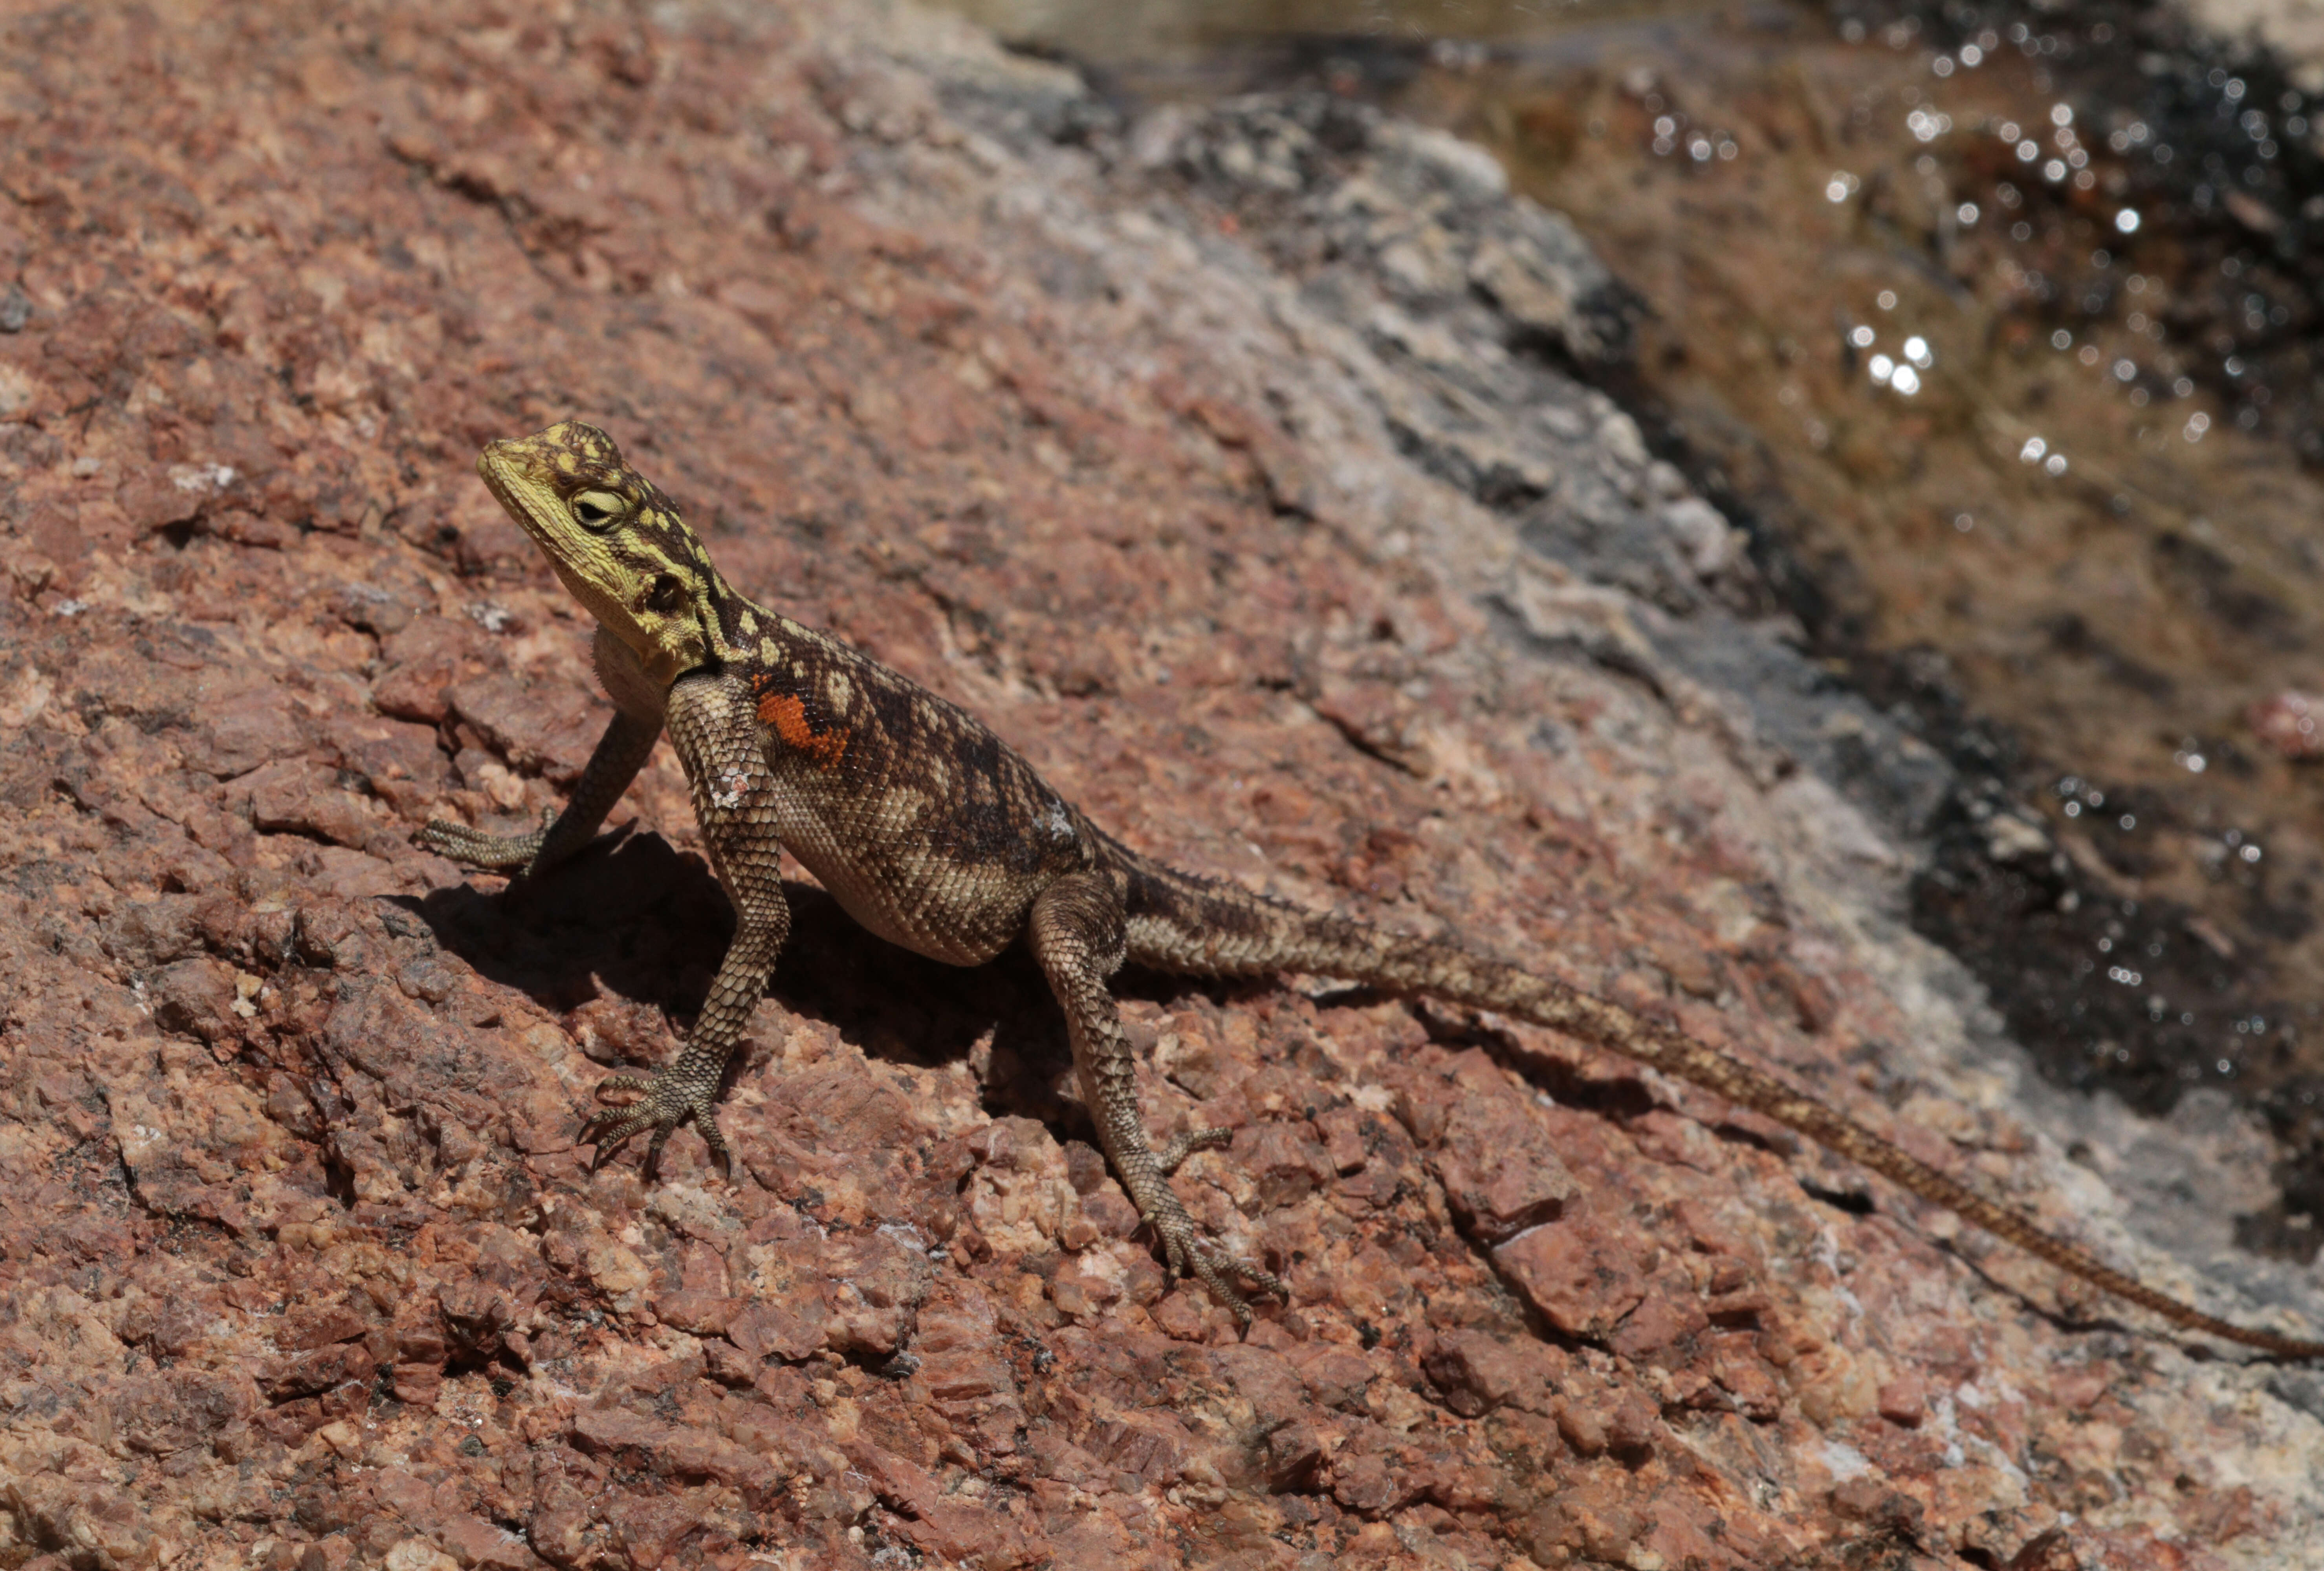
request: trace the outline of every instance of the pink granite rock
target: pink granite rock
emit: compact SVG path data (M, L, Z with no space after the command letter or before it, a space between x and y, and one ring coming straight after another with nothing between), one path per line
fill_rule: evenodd
M408 843L431 814L523 827L560 798L602 716L578 613L470 473L478 444L575 414L602 420L694 519L729 578L982 712L1097 819L1145 850L1309 904L1472 941L1660 1009L1880 1120L1907 1099L1962 1112L1930 1140L2054 1225L2192 1291L2081 1172L2008 1126L2006 1089L1974 1053L1941 959L1887 932L1868 831L1829 787L1770 766L1741 709L1655 656L1646 604L1527 553L1511 508L1628 506L1641 453L1602 394L1545 380L1498 435L1462 427L1491 400L1329 313L1390 231L1495 255L1456 269L1450 340L1540 316L1584 358L1612 352L1551 217L1508 200L1450 140L1308 105L1254 153L1245 115L1116 133L1070 75L919 14L838 7L516 10L326 4L289 27L275 10L8 12L0 30L0 278L26 302L0 376L0 1555L28 1567L527 1567L1766 1565L2254 1566L2317 1542L2308 1375L2190 1360L2148 1332L2074 1325L2046 1275L1899 1202L1729 1114L1548 1034L1352 993L1124 978L1155 1127L1234 1126L1176 1180L1203 1224L1293 1283L1245 1339L1199 1286L1171 1285L1091 1139L1047 990L1020 960L957 972L865 937L802 879L793 941L721 1112L741 1161L728 1184L681 1132L656 1184L572 1144L604 1072L674 1052L730 930L671 759L658 754L613 816L629 831L532 884L466 873ZM1343 225L1348 271L1309 290L1296 234ZM1261 153L1288 160L1272 206L1216 196Z

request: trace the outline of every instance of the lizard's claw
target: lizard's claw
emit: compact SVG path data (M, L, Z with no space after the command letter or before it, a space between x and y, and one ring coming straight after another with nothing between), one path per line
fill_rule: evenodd
M1175 1280L1190 1272L1199 1278L1232 1312L1240 1328L1247 1332L1253 1320L1252 1309L1237 1283L1241 1282L1288 1303L1291 1296L1287 1283L1256 1263L1233 1255L1205 1236L1175 1197L1148 1218L1161 1239L1171 1277Z
M621 1089L641 1089L647 1094L638 1102L599 1109L585 1120L577 1138L598 1147L590 1167L595 1172L630 1137L651 1129L641 1175L649 1181L656 1176L660 1153L677 1126L691 1116L704 1139L711 1159L722 1174L732 1176L732 1153L714 1116L717 1080L705 1084L666 1069L650 1078L625 1074L606 1077L597 1087L598 1093Z

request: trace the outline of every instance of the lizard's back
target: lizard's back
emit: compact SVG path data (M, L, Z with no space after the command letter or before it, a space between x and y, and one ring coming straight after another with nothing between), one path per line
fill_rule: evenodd
M1019 932L1033 898L1059 876L1093 865L1093 840L1078 814L1023 759L972 715L836 639L748 602L737 609L728 642L751 653L732 673L749 686L775 782L778 836L852 916L879 935L938 960L972 965L991 959ZM742 611L748 611L756 636L742 631Z

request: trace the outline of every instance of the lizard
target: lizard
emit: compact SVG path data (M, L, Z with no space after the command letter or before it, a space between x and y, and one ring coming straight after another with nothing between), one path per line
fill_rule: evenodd
M721 1171L733 1170L715 1103L789 930L778 860L786 846L850 916L874 933L936 960L973 967L1023 941L1064 1012L1076 1078L1105 1156L1161 1248L1171 1277L1197 1275L1248 1329L1253 1314L1245 1289L1289 1301L1287 1283L1204 1236L1168 1181L1188 1154L1227 1143L1227 1129L1194 1129L1157 1148L1137 1105L1136 1061L1108 981L1126 963L1162 972L1224 978L1297 973L1499 1015L1552 1029L1692 1083L1796 1132L2070 1273L2182 1328L2293 1359L2324 1355L2324 1344L2218 1319L2118 1271L1772 1073L1588 991L1459 945L1323 914L1170 867L1121 844L1056 792L1025 759L967 712L834 637L743 597L724 580L674 504L596 427L569 419L528 437L491 441L477 459L484 482L595 622L594 663L615 712L562 808L528 834L503 837L441 818L420 830L416 843L470 866L537 877L589 843L666 730L681 765L711 866L738 923L681 1052L652 1075L612 1074L596 1091L641 1095L591 1112L576 1138L595 1146L593 1171L636 1135L650 1132L642 1172L650 1182L666 1141L690 1118Z

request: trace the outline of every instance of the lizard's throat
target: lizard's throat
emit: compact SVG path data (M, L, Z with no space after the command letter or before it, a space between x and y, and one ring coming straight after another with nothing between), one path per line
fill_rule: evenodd
M666 690L687 673L714 663L716 657L696 617L642 616L578 574L568 575L560 569L558 575L604 629L631 652L640 671L658 687Z

